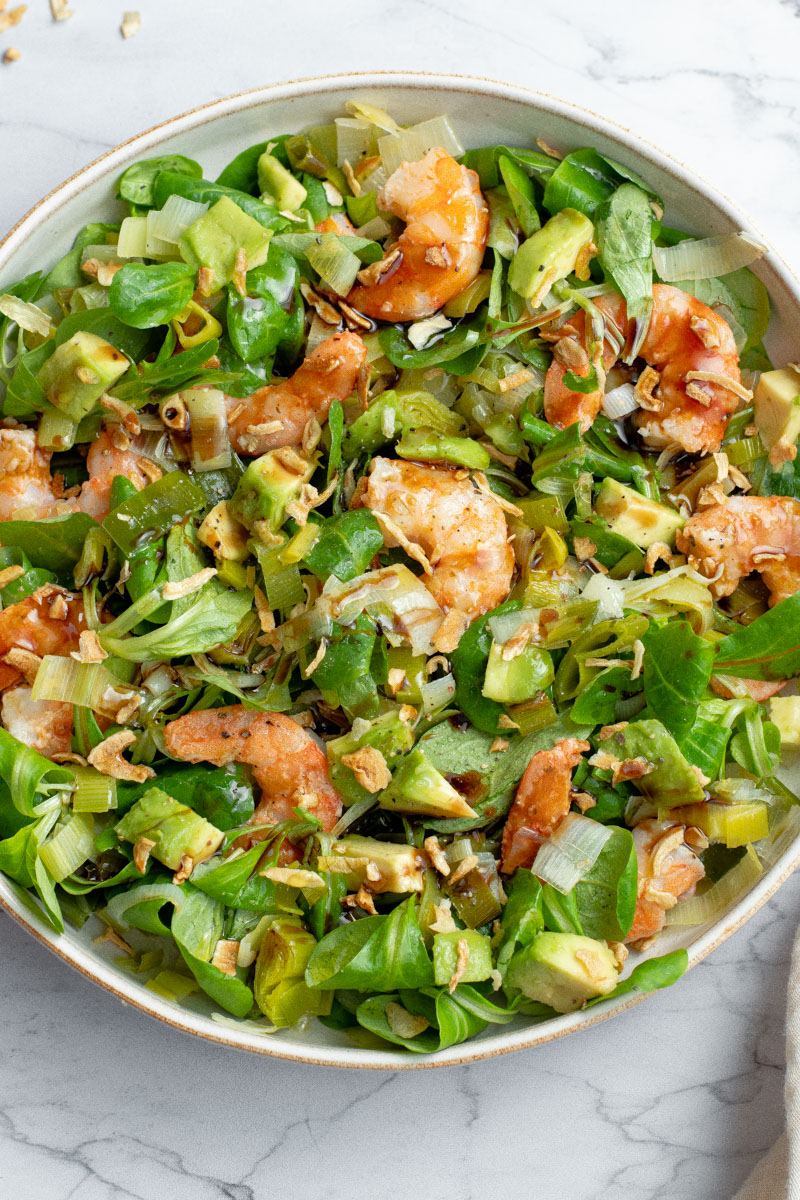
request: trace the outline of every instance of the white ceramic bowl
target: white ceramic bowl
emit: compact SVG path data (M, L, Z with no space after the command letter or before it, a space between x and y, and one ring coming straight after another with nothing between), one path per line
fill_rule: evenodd
M349 98L358 98L386 108L403 124L446 112L466 146L497 144L532 145L537 136L564 150L590 145L640 172L663 197L669 224L704 236L753 227L731 202L676 161L624 129L592 113L540 93L478 78L402 73L324 77L261 88L203 106L141 134L99 158L49 194L22 219L0 245L0 288L44 265L50 265L69 248L77 230L91 220L106 220L116 211L115 180L136 159L178 151L200 161L211 179L238 151L265 138L334 119ZM113 964L114 948L93 945L98 925L93 919L81 930L55 935L0 877L0 904L39 940L88 977L125 1001L183 1031L232 1047L319 1065L415 1069L468 1062L545 1042L596 1023L637 1003L642 996L628 996L536 1026L521 1019L497 1032L495 1026L476 1039L427 1058L363 1048L345 1034L332 1031L315 1022L302 1034L289 1030L268 1036L211 1019L212 1004L194 996L183 1007L162 999ZM745 923L788 877L800 858L800 837L743 897L717 920L702 927L670 930L659 938L653 954L685 946L692 966ZM773 252L755 267L770 291L774 313L766 344L776 362L798 357L791 334L800 324L800 284Z

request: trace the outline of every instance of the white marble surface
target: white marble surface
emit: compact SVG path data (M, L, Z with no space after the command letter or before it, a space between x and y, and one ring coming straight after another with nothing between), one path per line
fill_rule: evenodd
M319 1070L241 1055L191 1040L119 1004L49 955L5 916L0 922L0 1194L19 1200L224 1200L257 1200L277 1193L295 1200L373 1196L388 1200L515 1194L545 1200L728 1200L782 1124L783 1007L790 947L800 909L800 878L795 877L754 920L677 986L613 1021L550 1046L474 1066L428 1073L365 1073ZM800 148L796 69L800 47L799 0L674 0L669 7L627 0L573 0L567 8L517 0L491 5L473 0L357 0L338 6L307 0L281 5L255 0L141 0L142 30L127 43L117 33L123 5L103 0L73 0L74 18L54 25L44 0L31 0L23 23L0 40L23 51L21 61L0 68L0 228L7 228L46 191L104 149L177 111L264 82L334 71L407 67L491 75L546 90L602 112L663 146L735 197L791 262L800 265L797 194Z

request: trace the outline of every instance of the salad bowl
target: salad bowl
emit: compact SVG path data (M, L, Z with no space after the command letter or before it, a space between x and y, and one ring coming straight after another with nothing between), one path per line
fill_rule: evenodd
M131 163L142 158L178 153L202 161L212 179L238 149L288 131L332 120L351 98L388 110L405 125L444 113L467 148L491 145L529 146L537 141L566 150L588 145L645 178L665 201L672 224L692 234L719 235L741 230L758 237L748 218L728 200L679 163L627 131L590 112L543 94L484 79L407 73L330 76L269 86L204 105L132 138L79 171L36 205L0 243L0 289L68 251L76 229L122 210L115 196L116 180ZM504 1027L493 1027L469 1043L419 1057L373 1047L373 1042L312 1022L304 1028L267 1033L255 1023L222 1017L202 993L177 1003L145 988L136 976L116 965L114 944L95 942L100 928L95 920L55 935L24 891L0 876L0 905L36 938L73 967L117 997L180 1030L229 1047L323 1066L416 1069L469 1062L537 1045L597 1023L644 999L637 990L537 1025L522 1016ZM741 926L776 892L800 860L800 838L791 836L794 824L770 863L749 890L703 926L672 926L660 936L654 955L685 948L692 967ZM753 267L769 290L773 314L765 345L776 363L798 357L791 333L800 325L800 284L773 251ZM792 783L791 763L785 778Z

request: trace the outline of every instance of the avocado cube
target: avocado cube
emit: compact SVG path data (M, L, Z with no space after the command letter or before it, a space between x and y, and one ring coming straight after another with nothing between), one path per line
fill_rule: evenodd
M300 497L303 485L309 481L315 466L290 447L284 447L264 454L249 464L228 503L229 512L235 520L256 533L261 522L274 534L285 521L287 505Z
M392 892L400 893L421 892L424 886L425 859L419 850L406 844L385 843L371 838L354 835L340 839L331 846L330 853L318 856L318 870L344 874L348 888L355 890L365 883L373 893Z
M348 805L367 798L370 794L357 780L351 768L342 764L342 757L365 747L370 747L379 751L390 768L397 758L411 749L414 742L414 733L410 723L400 720L398 707L380 715L370 722L360 722L358 727L360 731L357 735L352 729L347 733L328 742L326 747L330 766L331 781L343 796L344 802Z
M574 1011L579 1008L588 1000L611 992L618 982L618 965L614 955L605 943L588 937L566 933L543 932L538 935L530 945L518 951L511 960L505 978L506 984L519 989L531 1000L545 1004L562 1013Z
M613 740L602 744L620 761L643 757L653 769L637 780L637 789L660 808L664 808L703 801L705 797L704 789L697 775L670 734L661 722L651 718L629 723L626 728L615 735Z
M73 421L77 422L87 416L104 394L128 370L129 362L126 356L101 337L86 331L78 331L69 339L56 348L40 369L37 378L49 401Z
M293 174L274 156L266 152L260 156L257 164L258 184L263 198L273 202L280 211L293 212L300 208L306 200L307 190Z
M233 278L238 251L243 250L246 257L247 270L264 264L267 260L269 243L272 232L246 213L229 197L223 196L202 216L186 229L179 239L179 248L184 261L196 270L202 267L213 272L213 285L209 291L223 287Z
M464 983L479 982L490 978L493 968L490 939L472 929L467 929L435 934L433 942L433 961L435 982L437 986L448 986L457 970L460 950L459 942L465 942L468 953L466 967L460 975L458 981Z
M592 245L594 232L593 224L585 215L571 208L564 208L548 220L544 226L534 232L517 250L509 268L508 283L512 290L529 301L532 308L540 307L552 285L587 263Z
M177 870L184 855L188 855L195 865L215 852L223 839L223 833L188 807L179 803L158 787L149 788L114 827L119 839L135 843L143 837L153 841L152 855L170 869Z
M521 703L531 699L541 690L549 686L554 680L554 670L551 656L545 649L529 643L519 655L507 660L503 658L503 645L492 642L482 690L483 696L505 704Z
M379 807L392 811L443 818L475 818L477 814L459 793L427 759L422 751L417 749L406 755L395 771L391 782L378 798Z
M245 561L250 555L248 544L249 539L247 531L231 514L227 501L222 500L211 508L198 529L198 540L207 546L217 558L239 563Z
M797 454L796 445L800 429L800 370L792 365L776 370L764 372L760 375L754 397L754 412L756 426L768 451L771 465L778 470L784 461L793 461Z
M595 511L605 519L611 531L627 539L643 550L658 542L674 546L676 532L684 526L684 519L676 510L642 495L638 492L614 479L606 478L601 485L595 504Z

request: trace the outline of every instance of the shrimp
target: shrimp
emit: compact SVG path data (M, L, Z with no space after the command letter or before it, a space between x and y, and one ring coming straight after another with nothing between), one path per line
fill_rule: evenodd
M161 475L160 469L150 460L128 449L119 449L115 443L115 433L107 429L102 430L90 448L87 458L87 468L90 477L82 486L78 495L67 498L61 495L60 476L50 477L51 452L38 447L35 430L24 428L0 429L0 521L10 519L22 509L26 519L34 520L76 511L86 512L100 521L108 515L111 484L115 475L124 475L140 489Z
M10 520L18 509L29 509L35 518L47 514L57 502L50 471L51 454L38 447L35 430L26 428L2 428L0 432L0 520Z
M631 942L653 936L663 928L667 911L674 907L678 899L691 893L705 874L704 865L684 841L685 827L665 821L651 820L644 820L632 830L638 861L638 897L632 926L625 940Z
M20 679L22 670L5 659L12 650L24 650L41 657L48 655L67 655L79 646L80 633L88 628L82 599L53 584L45 584L23 600L0 611L0 689L9 687Z
M348 304L369 317L393 322L417 320L431 315L471 284L480 271L488 232L488 210L475 172L459 164L441 148L434 148L417 163L404 162L393 172L378 197L378 207L406 221L406 228L383 261L384 271L378 263L365 274L376 281L356 284L347 297Z
M166 750L172 757L196 763L203 761L220 766L235 762L252 766L254 780L262 792L260 800L249 825L274 825L293 816L293 809L299 806L320 820L324 830L331 831L342 812L342 798L330 782L326 756L307 731L289 717L279 713L248 710L239 704L216 709L192 712L167 724L164 733Z
M289 379L261 388L245 400L228 399L229 430L233 445L240 454L255 456L280 447L300 445L308 421L312 416L324 423L333 400L345 400L355 388L361 368L366 360L366 349L360 337L350 332L339 332L319 343Z
M0 719L4 728L19 741L32 747L46 758L70 753L73 716L72 704L43 700L35 701L31 699L32 688L20 685L5 692L0 703Z
M337 212L330 215L326 218L315 225L315 231L322 233L330 232L340 236L357 236L357 232L347 215L341 212Z
M424 582L438 603L446 610L455 609L471 620L505 601L510 590L515 562L503 509L491 494L476 490L466 472L377 457L372 460L369 476L362 478L351 507L370 507L383 529L386 546L401 546L422 564L426 572Z
M581 760L581 756L590 749L588 742L568 737L550 749L537 752L530 760L519 785L503 831L502 844L502 871L511 874L519 867L531 867L540 846L555 830L569 813L571 801L571 773Z
M757 702L764 702L781 691L787 684L789 680L770 681L753 680L730 676L711 676L710 685L713 692L718 696L725 699L739 698L744 693Z
M109 513L111 487L114 477L122 474L140 490L161 477L162 472L154 462L130 449L117 446L115 439L119 437L119 431L104 428L90 447L86 462L89 478L82 486L77 502L77 509L92 516L98 521L102 521Z
M692 295L670 285L658 284L653 287L653 308L650 323L639 353L646 362L661 372L653 402L658 411L639 409L634 420L642 438L653 447L661 448L676 443L689 453L718 451L729 416L747 394L741 385L736 344L729 324ZM582 432L588 430L601 408L602 394L600 390L584 394L570 390L563 381L568 369L581 378L588 374L590 366L586 352L586 314L581 310L558 330L562 347L547 372L544 397L545 415L550 423L561 430L578 421ZM594 303L608 320L606 325L616 326L629 348L638 324L628 319L625 301L615 293L597 298ZM602 350L603 366L608 371L622 352L606 338ZM571 355L563 344L564 337L572 341Z
M800 590L800 501L782 496L763 497L731 496L725 504L714 506L691 517L677 535L677 544L680 551L688 556L690 564L709 578L711 591L717 597L731 595L742 577L756 571L760 574L770 594L769 603L773 606Z

